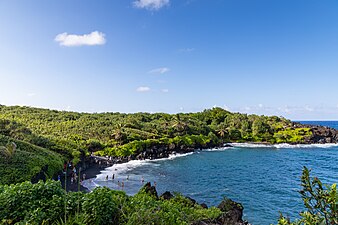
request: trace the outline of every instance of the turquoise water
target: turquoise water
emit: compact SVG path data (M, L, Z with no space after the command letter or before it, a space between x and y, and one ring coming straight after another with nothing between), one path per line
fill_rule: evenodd
M129 194L135 194L142 185L142 176L145 181L156 181L157 189L160 193L167 190L180 192L210 206L215 206L226 196L243 204L244 208L244 217L254 225L276 223L280 212L292 218L297 218L299 211L303 210L303 206L299 193L301 172L304 165L313 169L312 174L321 178L324 183L338 183L338 145L311 145L299 146L279 145L266 147L249 145L244 144L231 148L201 151L179 157L175 156L165 160L147 161L132 161L126 164L117 165L104 171L92 182L85 183L91 188L102 185L117 189L122 189L117 184L117 180L124 183L124 190ZM115 173L115 181L111 180L111 175ZM105 181L106 174L110 180ZM333 128L337 123L330 124Z

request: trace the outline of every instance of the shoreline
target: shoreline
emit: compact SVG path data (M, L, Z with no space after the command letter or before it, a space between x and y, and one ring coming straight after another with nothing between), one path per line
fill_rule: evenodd
M242 142L240 143L236 142L231 143L227 143L222 146L205 148L203 149L195 149L190 152L188 148L182 153L178 153L170 154L166 157L161 157L149 159L137 159L117 160L112 164L108 165L104 163L100 165L91 161L86 169L81 172L86 174L86 180L92 179L96 178L99 174L107 168L111 167L117 164L122 164L127 163L134 160L142 161L149 160L153 160L170 159L171 156L176 155L183 155L189 153L193 153L197 151L204 151L210 149L215 149L215 150L219 149L224 148L224 150L231 148L237 147L250 148L266 148L270 147L275 148L299 148L320 147L325 148L329 147L338 146L338 143L328 143L324 144L316 143L301 144L293 143L285 143L273 144L269 143L247 142ZM81 184L81 191L90 192L90 190L86 187ZM70 191L78 191L70 186Z
M83 170L82 174L84 173L86 174L86 178L85 180L93 179L97 177L101 172L102 171L117 164L122 164L127 163L133 160L140 160L138 161L151 160L170 159L171 156L176 155L181 155L191 153L193 153L198 150L217 149L221 148L234 147L228 144L223 144L223 146L213 146L215 147L209 146L208 147L201 149L192 149L190 148L184 149L179 152L175 152L162 157L151 158L137 159L133 159L129 157L127 158L119 158L113 162L114 163L108 165L104 163L99 164L94 162L93 161L91 157L90 160L89 164L87 168ZM88 192L90 191L89 189L81 184L81 190ZM73 191L71 187L70 187L69 191ZM67 188L68 190L68 186L67 184Z
M87 165L87 167L81 171L81 175L82 177L84 173L86 175L86 179L85 180L93 179L94 178L101 173L101 171L105 170L105 169L114 165L116 164L108 165L100 165L96 163L90 162ZM90 190L86 187L83 185L81 181L73 182L72 184L71 180L71 176L67 176L66 189L67 192L71 191L72 192L79 192L77 191L86 192L90 192ZM65 175L61 176L60 181L63 188L64 190L65 188Z

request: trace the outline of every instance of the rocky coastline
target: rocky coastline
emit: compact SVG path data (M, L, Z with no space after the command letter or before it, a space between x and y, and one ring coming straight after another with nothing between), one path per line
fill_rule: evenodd
M215 145L210 144L206 146L196 146L196 148L189 148L182 145L154 146L144 151L134 155L126 157L100 157L92 155L91 157L83 158L82 159L78 166L86 175L86 179L93 179L104 169L120 163L126 163L132 160L142 160L149 159L151 160L163 158L167 158L171 155L178 154L184 154L200 150L214 148L218 148L233 147L231 143ZM243 208L241 204L228 200L224 200L218 207L224 212L221 217L211 221L198 221L193 225L222 225L233 224L240 225L249 224L248 222L242 220ZM338 131L332 128L320 126L306 125L297 123L293 123L293 128L310 128L312 132L312 136L307 138L301 143L287 143L290 144L325 144L338 143ZM68 191L83 191L88 192L88 189L80 184L71 184L69 177L66 183L66 187ZM157 196L157 192L155 188L149 184L144 187ZM167 191L160 196L160 198L169 199L173 196L171 193ZM61 183L65 186L64 178L61 178ZM273 144L271 143L250 143L253 144ZM191 199L193 204L197 204L195 200ZM201 204L202 207L208 207L204 204Z
M301 144L323 144L334 143L338 143L338 130L335 129L330 127L316 125L312 125L297 123L295 122L291 125L295 128L310 128L313 136L305 138L304 143Z
M93 155L89 157L83 157L80 162L78 166L86 175L86 179L90 179L94 178L103 170L116 164L122 163L126 163L132 160L143 160L148 159L152 160L156 159L167 158L171 155L180 154L184 154L193 152L197 150L201 150L215 148L220 148L233 147L231 143L221 144L210 144L203 146L187 147L183 145L177 145L173 144L167 145L153 146L145 150L134 155L123 157L100 157ZM312 134L310 137L306 137L303 142L299 143L287 143L292 145L301 144L327 144L338 143L338 130L328 127L302 124L294 122L292 125L295 128L311 128ZM264 144L269 145L274 143L260 142L247 142L253 144ZM81 190L86 190L86 188L81 186ZM69 187L69 189L74 191L74 187Z

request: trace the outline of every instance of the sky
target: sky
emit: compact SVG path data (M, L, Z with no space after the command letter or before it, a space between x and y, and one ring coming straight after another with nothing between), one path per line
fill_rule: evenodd
M0 105L22 105L62 110L86 112L194 112L217 106L231 111L252 114L276 115L295 120L338 120L338 22L338 0L123 0L1 0L0 5Z

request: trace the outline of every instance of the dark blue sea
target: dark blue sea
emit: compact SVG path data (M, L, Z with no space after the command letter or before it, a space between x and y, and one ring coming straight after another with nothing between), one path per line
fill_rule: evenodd
M280 212L292 219L299 218L298 213L304 209L299 192L300 188L300 179L303 166L311 167L313 176L317 176L326 184L338 183L338 145L301 145L295 146L285 145L274 145L270 146L243 144L231 148L205 150L186 155L176 156L166 159L151 161L134 161L124 164L116 165L103 171L98 177L91 182L88 181L84 184L91 188L98 186L107 186L114 189L121 189L117 182L124 183L124 190L129 194L135 194L143 184L141 180L156 182L157 190L161 193L167 190L175 192L180 192L195 199L200 203L205 203L210 206L217 206L225 196L243 204L244 208L244 218L254 225L262 225L277 224L278 217ZM338 122L326 121L304 121L301 123L322 125L338 129ZM111 175L115 173L115 181L111 180ZM108 174L109 180L104 180Z

